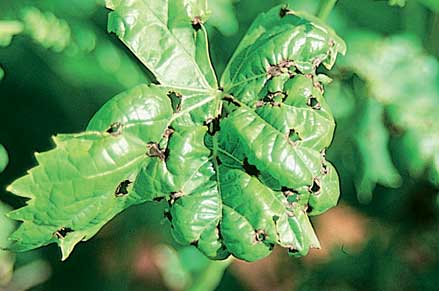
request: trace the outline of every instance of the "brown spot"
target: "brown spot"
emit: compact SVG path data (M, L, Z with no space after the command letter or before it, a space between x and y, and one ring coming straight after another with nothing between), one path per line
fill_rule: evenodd
M312 96L311 95L307 102L307 106L308 106L316 110L320 110L321 109L321 105L316 97Z
M117 136L121 134L123 126L123 124L119 122L113 122L106 131L108 133L114 136Z
M165 131L163 135L163 138L168 139L175 131L172 127L168 127Z
M319 179L318 178L314 178L313 180L313 184L312 185L308 187L308 191L314 194L319 194L321 189L321 184Z
M176 192L172 192L170 196L170 202L169 200L170 205L174 204L177 199L178 199L185 195L184 194L182 191L178 191Z
M200 16L195 16L192 20L192 25L193 29L197 31L201 29L202 27L203 22Z
M166 157L166 156L163 150L160 149L158 144L153 142L151 142L147 144L147 152L146 154L150 157L157 157L161 160L164 161Z

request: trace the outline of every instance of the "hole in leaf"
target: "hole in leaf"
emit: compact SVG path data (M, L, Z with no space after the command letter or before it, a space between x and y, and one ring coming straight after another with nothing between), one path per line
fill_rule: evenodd
M321 189L320 180L318 178L314 178L313 183L309 188L309 191L315 194L319 194L319 193Z
M105 131L108 133L114 136L121 134L123 126L123 124L119 122L115 122L110 125L110 127Z
M249 174L251 176L257 176L261 173L260 172L257 168L257 167L248 163L248 159L246 158L244 158L243 163L243 168L247 174Z
M228 102L238 107L241 107L241 104L231 95L227 95L223 97L223 100Z
M292 248L288 248L288 254L293 255L297 254L299 251L297 249L290 247Z
M260 242L265 240L266 239L266 235L264 230L256 230L255 233L255 238L257 242Z
M169 210L165 210L164 213L164 217L167 218L171 223L172 221L172 216L170 211Z
M328 174L328 170L329 172L327 165L324 163L322 163L321 172L321 174L325 175Z
M302 139L299 134L295 129L290 129L288 136L291 141L296 142L301 141Z
M150 157L157 157L161 160L165 160L166 157L165 152L160 149L158 144L153 142L151 142L147 144L147 152L146 154Z
M220 122L219 117L218 117L207 120L204 124L208 127L208 132L211 136L215 135L216 132L220 131Z
M174 112L178 112L181 110L182 94L179 93L174 91L169 91L167 94L168 97L170 98L172 107Z
M170 200L169 202L171 205L175 203L175 201L176 201L184 195L185 194L181 191L176 191L178 192L172 192L170 196Z
M125 195L128 194L128 187L132 182L128 180L124 180L118 185L115 191L115 195L116 197L120 197Z
M290 10L289 10L287 6L283 6L280 11L279 14L279 15L281 18L285 17Z
M192 21L192 27L197 31L201 29L201 25L203 24L202 20L200 16L195 16Z
M73 229L72 229L68 227L61 227L61 228L57 230L54 234L54 236L58 238L59 239L64 239L67 235L68 233L73 232Z
M307 213L311 213L313 211L313 207L308 204L306 211Z
M198 245L199 241L197 240L194 241L189 244L196 247L198 247Z
M313 96L312 96L308 99L307 104L308 106L314 109L318 110L322 107L321 106L319 102L318 99Z

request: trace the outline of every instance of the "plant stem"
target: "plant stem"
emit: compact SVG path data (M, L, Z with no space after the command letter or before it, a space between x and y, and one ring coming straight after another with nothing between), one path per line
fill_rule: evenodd
M320 0L320 3L318 8L317 17L324 21L326 21L326 20L337 1L338 0Z

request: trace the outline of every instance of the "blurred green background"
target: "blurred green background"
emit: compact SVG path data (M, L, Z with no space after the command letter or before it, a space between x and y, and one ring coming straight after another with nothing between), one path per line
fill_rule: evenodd
M328 74L334 80L326 89L326 96L331 105L337 124L336 134L328 155L339 171L342 188L340 206L313 220L323 247L303 259L292 259L279 250L258 263L231 262L210 262L192 248L181 248L173 242L160 204L137 206L126 211L111 222L92 241L80 244L67 262L60 262L60 254L55 246L16 255L0 250L0 290L99 290L118 291L131 290L325 290L438 290L439 279L439 0L340 0L327 20L347 42L348 52ZM0 247L7 247L6 236L16 227L2 215L10 209L23 205L23 201L5 192L4 187L35 164L33 153L49 150L52 145L50 139L53 134L82 131L95 111L112 96L139 83L150 82L152 77L116 38L106 32L107 11L101 1L91 0L58 1L54 0L27 1L21 0L1 0L0 5L0 165L0 172L7 162L2 145L7 149L9 164L0 176ZM289 8L315 13L319 1L309 0L284 1L266 0L208 0L213 14L208 22L212 59L219 76L238 43L257 14L277 4L288 2Z

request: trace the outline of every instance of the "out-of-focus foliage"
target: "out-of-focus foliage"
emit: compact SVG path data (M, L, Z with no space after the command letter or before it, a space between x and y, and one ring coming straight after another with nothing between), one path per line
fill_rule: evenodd
M393 163L389 145L390 136L394 142L392 149L398 158L399 164L417 179L427 175L432 183L437 183L439 178L439 124L436 119L439 114L439 64L436 58L427 55L415 39L405 36L395 36L391 38L383 38L375 34L359 31L351 34L347 41L351 44L349 54L340 66L344 70L357 75L346 75L335 88L331 100L336 108L343 107L343 103L348 104L353 101L354 105L339 114L339 124L345 131L349 127L355 134L350 149L344 148L343 151L350 150L357 155L359 163L351 169L360 199L368 201L376 183L389 187L397 187L401 185L401 178Z
M113 98L98 111L84 133L54 137L55 149L35 156L39 164L10 185L6 190L29 199L25 206L10 213L8 217L23 222L13 236L12 250L25 251L57 242L65 260L78 242L88 240L114 216L131 205L164 199L168 201L173 235L179 243L195 246L209 258L222 260L231 255L247 261L256 261L270 254L276 244L286 248L291 255L304 256L312 249L320 246L308 216L318 215L337 205L339 194L339 182L336 170L325 157L325 151L331 142L334 130L334 120L323 95L324 85L329 77L315 72L322 65L328 70L332 68L339 53L344 54L346 49L344 41L322 21L308 14L276 6L257 18L239 45L224 72L219 84L210 61L207 35L203 24L207 19L208 11L204 1L187 2L176 0L165 3L140 1L106 1L110 10L108 26L152 73L161 85L140 85Z
M162 245L156 248L156 258L161 274L166 285L172 290L183 290L194 291L213 290L217 287L221 280L225 270L233 260L230 258L224 261L214 261L207 258L200 252L194 248L190 247L186 247L179 250L178 251L167 245Z
M15 258L14 254L8 251L4 250L9 246L9 242L8 238L10 234L14 231L15 227L14 222L6 217L5 214L12 210L7 206L0 201L0 288L4 287L11 279L12 277Z
M0 145L0 173L3 172L8 164L9 161L8 154L5 148L1 143Z

